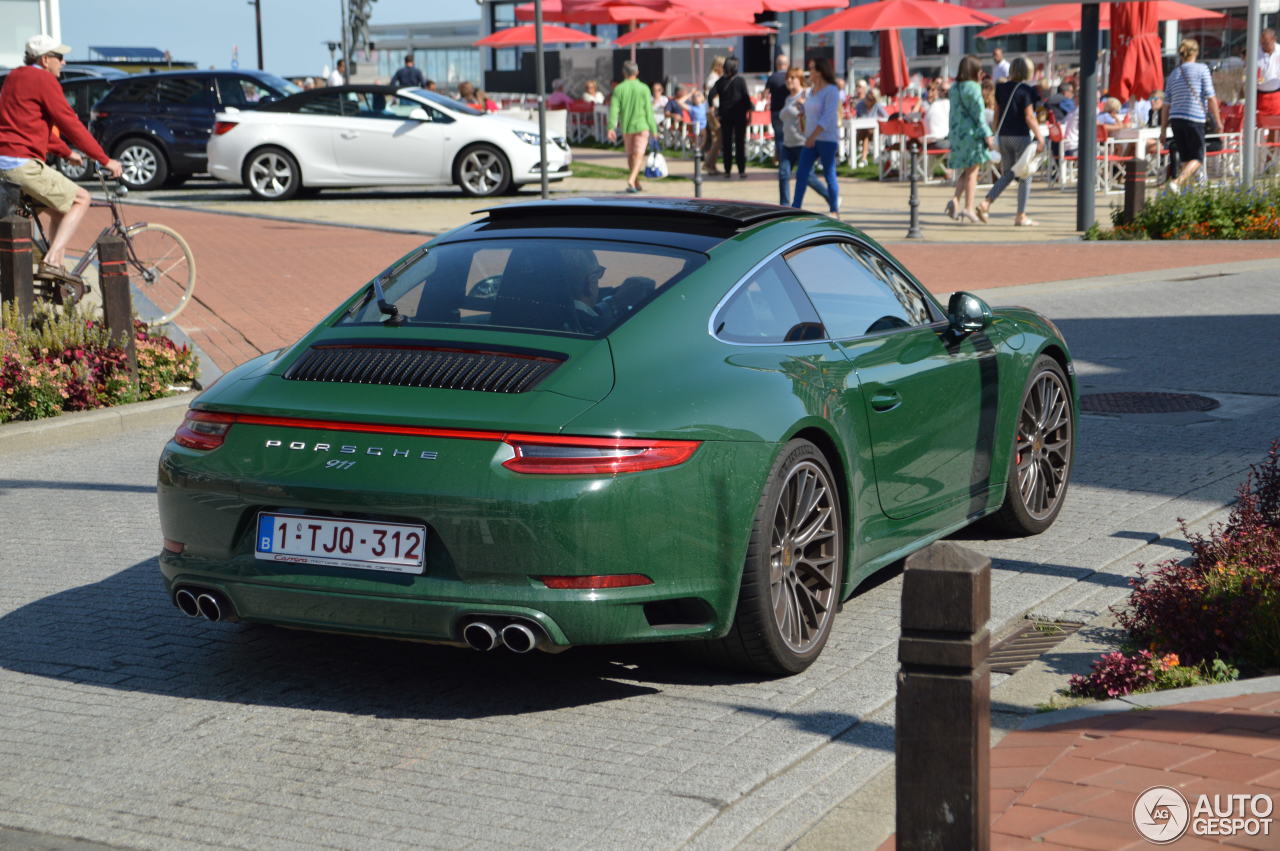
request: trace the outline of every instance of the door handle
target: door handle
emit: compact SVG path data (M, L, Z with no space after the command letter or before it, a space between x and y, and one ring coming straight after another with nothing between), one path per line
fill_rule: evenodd
M353 139L358 138L358 132L352 131L342 131L340 134L341 138L346 139Z
M878 412L887 412L901 405L902 399L899 393L891 389L886 388L878 391L871 396L870 401L871 407Z

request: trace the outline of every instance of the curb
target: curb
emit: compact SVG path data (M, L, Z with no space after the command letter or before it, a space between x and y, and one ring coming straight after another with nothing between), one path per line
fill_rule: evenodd
M1028 718L1018 729L1031 730L1106 715L1137 710L1155 709L1193 702L1245 695L1273 692L1280 692L1280 676L1266 676L1228 683L1222 683L1130 695L1093 704L1048 712Z
M135 429L163 425L177 425L196 392L188 391L171 397L88 411L64 413L58 416L36 421L0 425L0 453L38 449L122 434Z

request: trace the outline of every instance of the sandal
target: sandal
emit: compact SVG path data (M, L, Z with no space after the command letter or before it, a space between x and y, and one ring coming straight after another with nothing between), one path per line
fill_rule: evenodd
M1014 222L1015 226L1024 227L1035 227L1039 226L1039 222L1029 217L1023 217L1023 218Z
M975 209L977 217L983 224L989 223L989 204L984 203L984 204L977 205Z
M64 267L52 265L41 260L34 275L35 278L49 279L64 282L79 287L84 287L84 283L81 277L68 271Z

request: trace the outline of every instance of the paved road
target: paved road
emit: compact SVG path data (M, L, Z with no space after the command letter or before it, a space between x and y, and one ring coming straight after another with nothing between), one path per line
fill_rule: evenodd
M393 848L397 847L668 848L782 847L797 838L891 760L898 576L882 576L848 605L820 662L800 677L759 682L692 667L677 649L576 649L558 656L512 657L419 645L195 621L182 617L161 595L154 556L159 544L152 487L156 458L167 428L54 451L0 454L0 571L0 827L138 848ZM1168 283L1082 283L1002 290L997 300L1036 306L1058 321L1074 348L1084 391L1154 389L1205 393L1224 402L1218 411L1192 417L1084 417L1074 487L1057 526L1035 539L967 542L995 559L992 629L999 632L1029 611L1084 618L1120 598L1133 561L1180 551L1168 540L1179 517L1196 519L1219 509L1277 431L1280 291L1266 271Z

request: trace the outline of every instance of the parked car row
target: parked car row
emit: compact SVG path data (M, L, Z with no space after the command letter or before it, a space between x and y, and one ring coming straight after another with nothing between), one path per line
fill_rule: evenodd
M131 75L110 67L72 66L63 74L63 90L74 109L108 153L123 164L122 182L134 191L179 186L195 174L208 173L222 181L246 186L259 200L284 200L325 188L385 185L456 185L469 196L496 196L541 179L539 132L534 123L482 112L455 100L423 89L354 85L305 91L278 76L258 71L176 71ZM550 139L547 150L549 180L561 180L570 175L571 153L565 138ZM58 161L58 167L71 179L84 179L88 168Z

